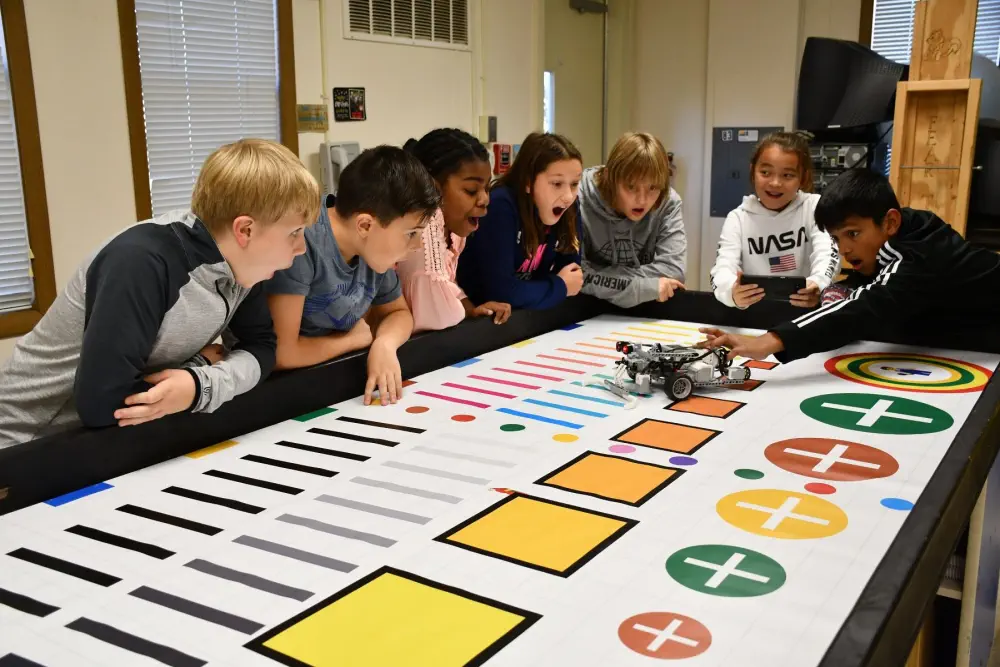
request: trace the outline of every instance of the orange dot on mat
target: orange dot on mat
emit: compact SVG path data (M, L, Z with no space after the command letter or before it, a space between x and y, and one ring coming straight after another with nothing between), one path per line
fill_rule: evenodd
M406 413L417 414L423 413L429 411L429 408L425 406L411 406L406 409Z
M451 417L452 421L463 422L470 422L474 420L476 416L464 414L459 414Z
M566 443L578 441L579 436L572 434L557 434L553 436L553 440Z

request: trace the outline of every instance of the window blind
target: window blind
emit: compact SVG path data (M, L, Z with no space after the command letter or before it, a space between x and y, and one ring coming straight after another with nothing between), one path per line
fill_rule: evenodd
M31 255L29 246L18 149L6 46L2 29L0 29L0 57L3 67L3 73L0 77L0 313L9 312L30 308L34 301L34 288L31 270Z
M152 208L154 215L174 209L189 207L191 192L203 161L218 146L247 137L279 140L279 112L277 58L277 21L275 0L135 0L136 18Z
M910 58L912 43L912 30L915 0L875 0L872 33L872 49L883 56L897 62L908 63ZM974 45L973 49L1000 64L1000 0L979 0Z

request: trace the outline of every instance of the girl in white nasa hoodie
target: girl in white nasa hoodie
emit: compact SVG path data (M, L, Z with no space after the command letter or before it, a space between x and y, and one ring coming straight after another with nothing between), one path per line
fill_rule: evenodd
M829 286L839 269L840 257L831 237L815 225L814 212L819 195L803 191L812 189L812 172L808 144L802 136L794 133L778 132L768 136L759 144L751 161L751 176L755 194L746 196L740 206L729 213L722 229L715 264L711 271L712 288L717 299L728 306L746 308L764 298L764 290L756 285L742 283L742 274L805 277L807 286L791 297L791 304L803 307L817 306L821 292Z

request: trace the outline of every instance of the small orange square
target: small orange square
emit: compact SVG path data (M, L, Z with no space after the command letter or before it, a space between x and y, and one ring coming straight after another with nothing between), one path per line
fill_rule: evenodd
M771 370L779 365L777 362L772 362L753 360L749 360L743 364L744 367L754 369Z
M725 418L729 416L745 405L741 402L707 397L693 396L687 399L673 403L667 409L673 411L682 412L710 417Z
M763 380L750 379L741 384L725 385L723 388L740 391L752 391L764 383Z
M646 446L682 454L689 454L694 452L720 433L718 431L651 419L647 418L610 439L617 441Z
M685 472L679 469L588 451L540 479L535 483L636 506L641 505Z

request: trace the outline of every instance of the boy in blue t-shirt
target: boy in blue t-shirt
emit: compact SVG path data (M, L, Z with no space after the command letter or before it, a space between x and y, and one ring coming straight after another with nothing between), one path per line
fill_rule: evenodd
M314 365L344 354L371 346L368 358L368 378L363 402L369 404L376 387L382 401L396 402L402 395L401 369L395 352L411 335L413 322L393 266L420 245L421 231L440 204L440 195L432 179L418 159L397 147L380 146L363 152L342 171L337 196L328 195L317 222L306 230L307 251L288 269L277 272L265 287L277 337L276 369L288 369Z

